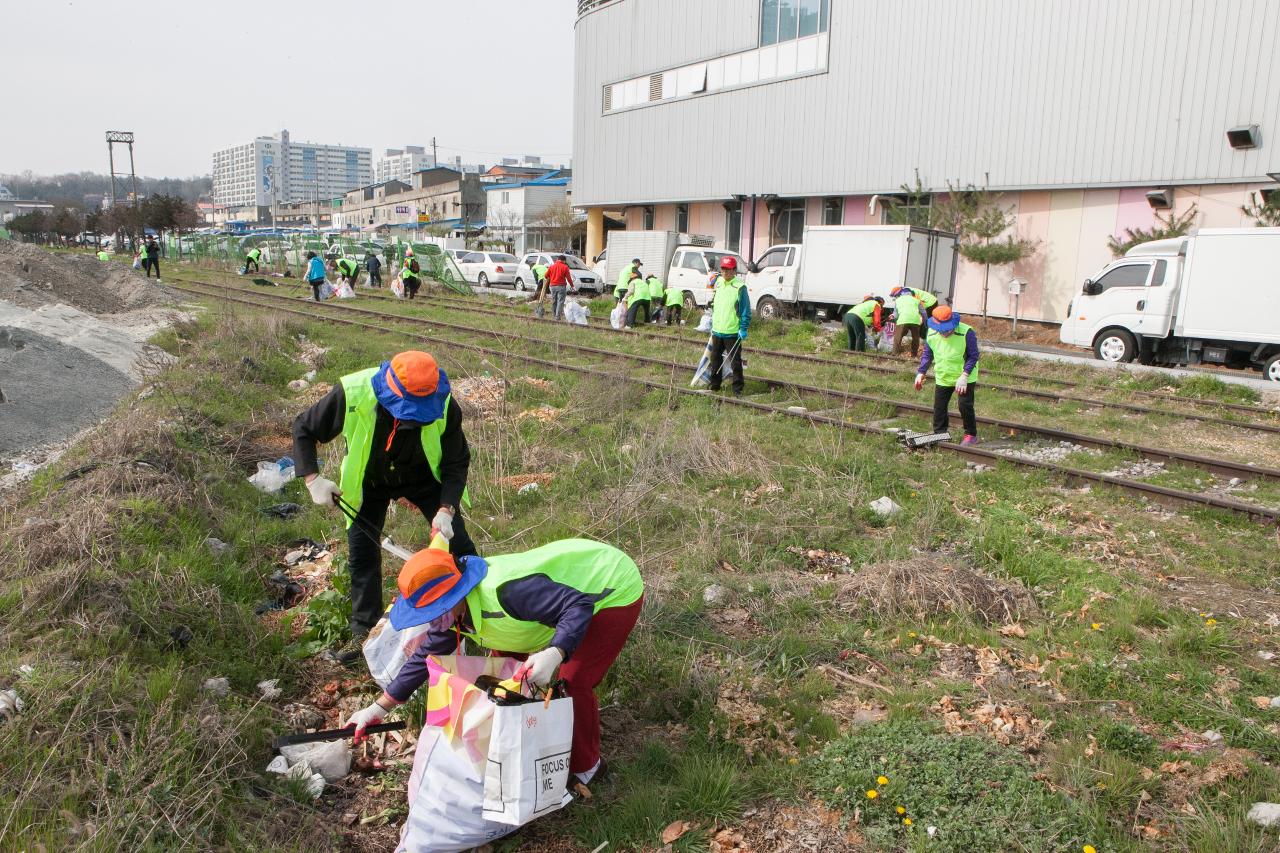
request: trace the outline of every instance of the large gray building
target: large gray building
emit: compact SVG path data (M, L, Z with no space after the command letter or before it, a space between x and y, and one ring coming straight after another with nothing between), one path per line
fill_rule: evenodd
M274 203L328 201L356 188L372 183L372 151L366 148L292 141L286 129L273 137L261 136L248 143L217 151L213 154L212 185L214 201L221 206L239 208L268 207Z
M1280 171L1280 3L1263 0L593 0L581 0L576 30L575 133L575 205L589 209L589 253L600 245L602 213L622 211L628 227L678 228L706 234L744 253L797 239L804 224L874 224L886 216L882 197L897 195L919 175L928 190L945 191L947 183L990 185L1017 216L1017 231L1041 243L1034 258L996 275L1028 281L1020 308L1034 317L1058 320L1082 278L1110 257L1105 239L1128 228L1149 227L1160 204L1179 214L1196 205L1200 225L1239 225L1248 193L1277 186L1267 175ZM963 268L955 300L963 310L977 304L979 272Z

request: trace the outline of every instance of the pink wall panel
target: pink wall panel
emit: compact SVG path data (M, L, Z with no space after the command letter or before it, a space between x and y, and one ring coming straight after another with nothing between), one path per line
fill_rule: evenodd
M1114 235L1119 236L1123 235L1126 229L1150 228L1155 222L1154 212L1146 200L1146 193L1152 188L1144 187L1119 189Z
M860 196L849 196L845 197L843 225L856 225L875 224L867 222L867 203L871 197L862 195Z

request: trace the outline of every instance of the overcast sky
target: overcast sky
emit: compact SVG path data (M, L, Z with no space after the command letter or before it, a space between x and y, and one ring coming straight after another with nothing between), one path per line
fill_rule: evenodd
M75 0L0 0L4 45L6 131L0 138L0 173L107 171L106 129L134 131L138 172L149 177L184 177L210 173L212 151L288 129L293 140L371 147L376 158L384 148L438 141L441 159L461 153L468 162L494 163L499 157L531 154L567 164L571 151L571 133L574 0L216 0Z

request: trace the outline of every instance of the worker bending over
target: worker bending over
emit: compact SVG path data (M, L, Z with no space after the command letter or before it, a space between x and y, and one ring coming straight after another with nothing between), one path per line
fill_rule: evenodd
M638 322L643 325L648 322L648 315L649 302L647 285L640 272L637 270L633 272L626 291L627 309L625 327L634 328Z
M251 264L254 272L259 272L259 261L262 256L261 249L254 247L246 254L244 266L240 274L247 274Z
M659 323L662 317L665 294L664 282L651 272L646 278L647 291L649 296L650 322Z
M338 274L341 280L349 283L354 290L358 277L358 264L353 258L347 257L340 257L333 262L333 267Z
M683 308L683 292L678 288L669 286L665 288L665 307L664 312L666 325L671 326L674 318L675 325L683 325L681 317Z
M964 429L963 445L977 444L977 426L974 399L978 377L979 348L975 331L961 321L961 317L948 306L935 308L928 322L929 329L914 386L917 391L921 390L927 370L932 363L935 370L935 396L932 428L935 433L947 432L949 424L948 409L953 393L958 394L958 405Z
M614 293L616 302L620 302L627 294L634 276L642 265L641 259L636 258L620 272L619 276L616 283Z
M451 397L449 380L429 353L407 350L378 366L344 376L328 395L295 419L292 432L297 475L304 478L314 503L331 508L340 499L356 517L347 521L352 610L350 625L352 640L336 654L344 664L360 658L362 641L383 613L380 535L391 499L406 501L430 520L431 527L451 542L454 552L463 556L477 553L461 516L470 457L459 405ZM345 438L346 454L341 461L339 484L319 475L316 444L329 442L341 435Z
M745 385L742 364L742 346L746 339L751 318L750 300L744 279L737 277L737 259L732 256L724 256L720 264L721 275L715 285L712 303L712 330L709 386L711 391L719 391L722 381L722 369L725 357L729 357L733 376L732 389L734 396L741 396Z
M604 763L601 757L599 705L594 691L620 653L636 623L642 606L644 585L636 563L623 552L607 544L581 539L556 541L527 552L483 558L474 555L454 557L446 550L426 548L407 561L399 576L399 594L388 616L396 630L429 623L429 634L376 702L350 716L358 741L366 727L382 720L389 710L406 702L428 678L427 656L460 653L461 636L502 655L528 656L516 677L536 686L551 685L559 677L565 679L574 710L570 772L584 785L603 775Z
M895 328L893 338L893 354L897 356L902 350L904 339L909 334L911 338L911 358L918 358L921 340L921 330L923 319L921 305L915 291L907 287L899 287L890 292L890 297L894 299Z
M844 323L848 336L849 349L853 351L867 351L867 333L869 329L879 331L881 324L881 313L884 302L883 297L867 295L862 302L846 311L844 318Z

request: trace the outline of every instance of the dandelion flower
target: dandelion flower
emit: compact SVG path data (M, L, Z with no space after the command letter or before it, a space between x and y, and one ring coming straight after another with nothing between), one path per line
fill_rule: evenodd
M904 826L910 827L913 822L909 817L907 818L903 818L902 822Z
M889 784L889 779L882 775L877 777L877 784L883 786Z
M878 791L874 790L866 790L866 797L869 799L874 799L878 797Z
M1083 853L1097 853L1096 848L1091 845L1084 845L1083 849Z
M789 764L794 765L798 764L799 763L799 759L795 757L793 757L789 759Z
M908 637L911 638L915 638L917 637L917 633L913 631L909 632L908 633Z
M1217 624L1217 619L1210 618L1205 621L1205 625L1211 627Z
M906 811L905 807L899 805L895 808L898 815L904 815Z
M1096 622L1091 624L1091 630L1098 631L1102 629L1102 624Z

